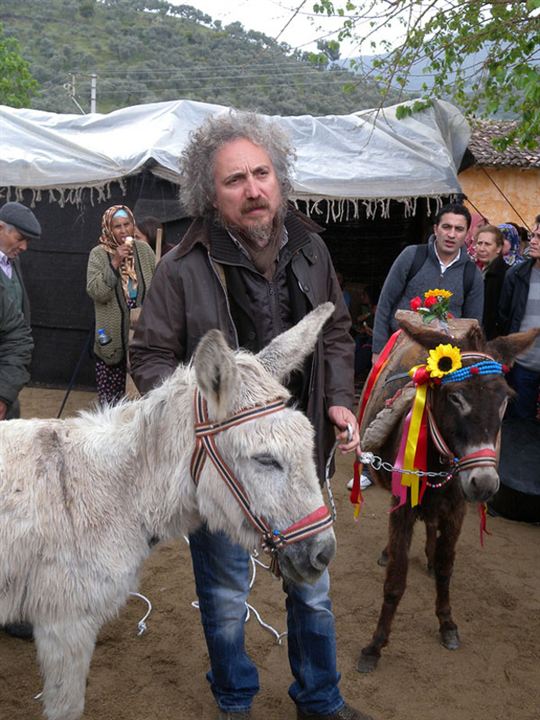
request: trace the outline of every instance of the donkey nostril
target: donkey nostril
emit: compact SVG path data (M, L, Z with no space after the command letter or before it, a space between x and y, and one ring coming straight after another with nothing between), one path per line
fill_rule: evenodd
M311 554L311 562L314 569L323 570L327 567L334 556L335 552L335 543L330 543L319 549Z
M313 559L313 566L318 569L323 569L328 566L331 559L331 555L326 552L319 552Z

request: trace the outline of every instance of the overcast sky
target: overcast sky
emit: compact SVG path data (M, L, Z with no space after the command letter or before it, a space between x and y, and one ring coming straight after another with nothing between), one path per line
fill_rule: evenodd
M315 50L316 40L323 37L339 26L339 21L315 16L312 9L315 0L306 0L295 16L295 11L302 4L302 0L237 0L233 3L228 3L223 0L169 0L173 5L188 4L211 16L213 20L219 19L226 25L236 21L240 21L246 30L256 30L274 38L280 33L278 41L282 41L294 48L299 47L304 50ZM324 29L320 28L324 23Z

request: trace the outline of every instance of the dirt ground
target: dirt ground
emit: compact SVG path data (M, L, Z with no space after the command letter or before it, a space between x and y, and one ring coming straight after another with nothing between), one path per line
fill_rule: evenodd
M476 508L470 508L460 541L452 588L452 604L462 641L461 649L450 653L438 643L433 583L426 573L422 547L423 531L419 526L412 545L408 588L397 615L392 638L374 675L360 675L355 668L360 648L369 641L381 605L383 572L375 561L385 542L388 496L376 486L365 491L365 505L359 523L354 523L345 485L351 474L351 460L340 458L333 484L338 510L337 531L338 551L331 572L342 692L349 702L381 720L537 720L540 716L540 601L539 554L540 527L489 517L490 535L481 549ZM146 609L145 603L133 597L117 619L101 629L89 676L85 720L212 720L217 712L204 676L208 661L197 610L191 605L195 598L188 547L183 539L159 546L144 567L139 588L154 604L147 631L138 637L137 626ZM260 669L262 689L252 709L255 720L292 720L297 716L286 691L290 680L285 639L281 645L251 617L246 630L248 648ZM0 719L5 720L39 720L41 704L33 699L41 687L33 643L0 636ZM281 633L285 628L281 584L259 569L251 600L264 619ZM25 389L21 398L24 416L56 416L63 398L63 392ZM63 417L94 403L94 395L78 391L70 396Z

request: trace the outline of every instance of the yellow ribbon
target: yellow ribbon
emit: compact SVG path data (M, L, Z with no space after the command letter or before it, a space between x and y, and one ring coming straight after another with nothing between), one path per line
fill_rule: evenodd
M428 383L417 386L411 414L403 461L403 470L415 470L414 464L421 425L427 397ZM402 485L407 486L411 488L410 498L412 507L418 505L419 501L419 476L415 474L404 473L402 479ZM411 375L414 375L415 367L411 371Z

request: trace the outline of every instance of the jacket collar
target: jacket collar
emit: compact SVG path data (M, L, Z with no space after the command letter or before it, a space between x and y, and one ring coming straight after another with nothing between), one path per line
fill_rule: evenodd
M534 258L529 258L527 261L517 264L514 271L515 275L524 278L528 278L531 273L536 261ZM511 265L508 270L513 269Z
M448 264L445 267L445 269L453 265L461 264L469 260L465 245L462 245L459 249L458 255ZM429 251L432 255L433 258L440 266L441 262L439 256L436 250L435 241L435 235L431 234L428 240Z
M174 250L170 251L173 260L179 260L184 257L197 245L203 246L217 262L250 265L248 258L233 243L225 230L206 218L195 218L181 241ZM324 229L299 211L289 202L285 223L288 235L287 248L291 255L309 243L309 233L322 233Z

